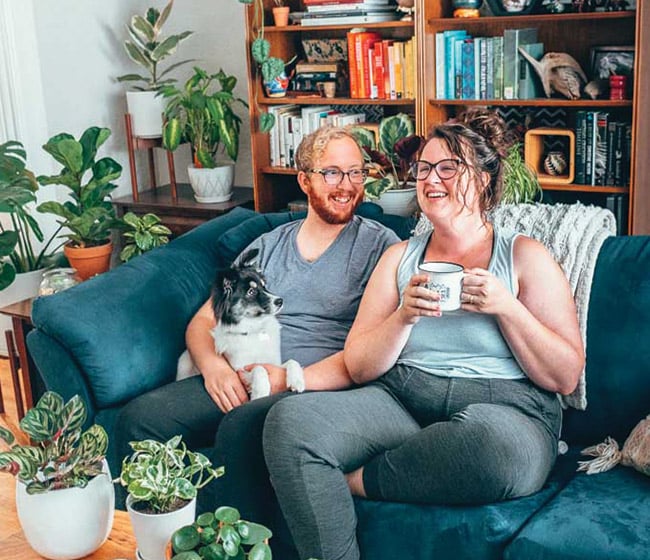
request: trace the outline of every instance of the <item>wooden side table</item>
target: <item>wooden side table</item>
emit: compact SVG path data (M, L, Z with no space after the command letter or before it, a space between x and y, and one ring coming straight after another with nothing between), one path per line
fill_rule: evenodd
M1 308L0 313L11 317L13 334L13 341L10 333L7 337L7 345L18 417L18 421L23 418L25 411L33 407L32 375L37 375L36 367L27 350L26 339L27 335L32 329L31 316L33 297ZM19 365L21 375L19 376L15 365Z
M253 207L253 189L245 187L234 187L231 200L220 203L199 203L194 198L191 185L184 183L177 183L177 196L175 200L169 185L141 192L137 199L131 196L116 198L111 201L116 208L119 217L130 211L140 216L147 213L154 213L161 219L162 223L171 229L174 236L178 236L211 219L226 213L237 206Z

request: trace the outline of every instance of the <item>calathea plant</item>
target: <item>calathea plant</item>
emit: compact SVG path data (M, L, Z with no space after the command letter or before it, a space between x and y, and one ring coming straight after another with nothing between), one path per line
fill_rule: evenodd
M193 33L192 31L185 31L179 34L171 35L165 38L161 37L162 29L170 14L173 6L173 0L170 0L161 12L155 8L149 8L143 17L135 14L127 28L130 39L124 42L125 50L130 59L148 72L147 76L133 73L120 76L116 79L121 82L143 82L144 86L134 86L134 90L145 91L158 91L162 86L175 82L172 78L161 79L176 68L191 61L187 59L176 63L161 72L158 65L165 59L175 53L179 44Z
M120 477L116 481L126 488L134 503L140 503L138 510L146 513L167 513L182 507L186 502L195 498L199 489L224 473L223 468L213 468L209 459L203 454L190 451L182 440L181 436L174 436L165 443L152 440L146 440L129 442L134 452L123 460Z
M370 199L378 199L382 193L390 189L406 188L409 178L409 169L423 144L423 138L415 133L415 128L411 117L403 113L386 117L380 121L378 129L378 137L376 141L374 134L364 127L353 127L352 132L362 147L367 166L371 169L371 173L364 186L366 196Z
M273 534L269 529L262 525L242 520L237 509L226 506L221 506L214 513L209 512L199 515L194 523L177 529L172 535L171 542L173 555L171 560L229 559L270 560L272 556L268 541Z
M0 453L0 472L7 472L15 476L26 485L27 494L42 493L46 491L75 487L85 487L92 478L103 472L103 464L108 444L108 437L104 429L96 424L83 431L87 415L84 403L77 394L66 403L61 396L54 392L46 392L39 400L35 407L29 410L18 425L34 445L19 445L15 443L15 436L7 429L0 427L0 438L9 446L9 450Z

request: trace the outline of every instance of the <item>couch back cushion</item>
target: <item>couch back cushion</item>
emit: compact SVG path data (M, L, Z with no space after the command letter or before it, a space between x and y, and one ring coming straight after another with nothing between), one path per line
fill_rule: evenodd
M169 244L58 294L37 299L34 303L32 318L34 325L54 339L66 349L83 372L97 407L101 409L119 404L174 379L177 359L185 347L184 336L186 325L201 304L207 299L211 282L217 268L225 264L217 249L217 240L225 231L257 215L254 211L238 208L225 215L209 222L174 240Z
M565 415L563 439L582 444L595 444L612 435L621 445L634 426L650 412L650 236L610 237L604 242L598 257L591 290L587 328L587 358L586 369L588 406L585 412L570 410Z

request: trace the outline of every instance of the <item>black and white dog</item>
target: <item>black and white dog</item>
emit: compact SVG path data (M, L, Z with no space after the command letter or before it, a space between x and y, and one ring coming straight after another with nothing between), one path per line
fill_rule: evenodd
M217 325L212 331L216 351L225 357L233 369L237 371L250 364L257 363L267 363L275 365L281 365L280 325L276 317L282 306L283 300L269 292L265 286L265 279L254 263L259 251L253 248L243 255L239 264L218 272L212 288L212 302ZM258 365L247 375L251 400L269 395L271 389L268 373L264 367ZM287 387L293 391L302 392L305 387L302 367L294 360L288 360L283 366L286 370ZM186 349L179 359L177 370L177 381L199 373Z

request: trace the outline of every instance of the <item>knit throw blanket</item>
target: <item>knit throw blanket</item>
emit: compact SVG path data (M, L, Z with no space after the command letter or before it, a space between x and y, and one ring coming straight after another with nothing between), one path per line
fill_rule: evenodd
M521 233L537 240L544 244L563 270L569 281L577 309L580 331L586 349L586 332L590 291L597 257L602 244L607 237L616 234L616 225L614 215L608 210L600 207L576 203L574 204L516 204L502 205L495 209L491 217L492 222L496 228ZM564 407L570 406L580 410L586 409L586 380L584 370L577 388L569 395L560 397ZM426 217L422 215L413 233L417 235L431 231L432 225Z

